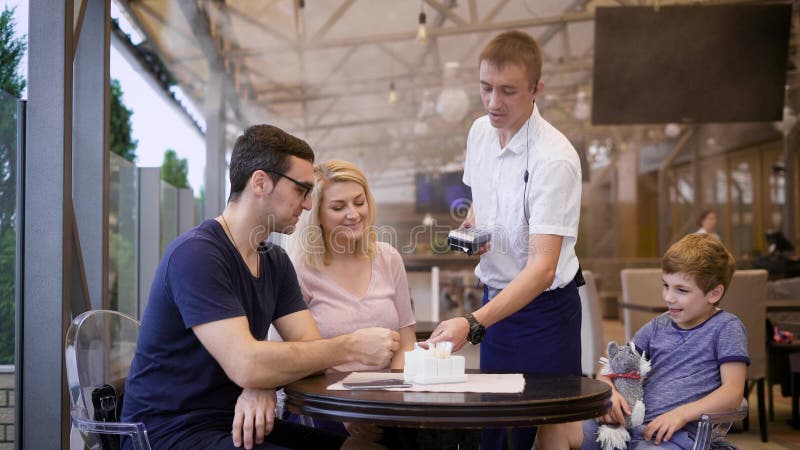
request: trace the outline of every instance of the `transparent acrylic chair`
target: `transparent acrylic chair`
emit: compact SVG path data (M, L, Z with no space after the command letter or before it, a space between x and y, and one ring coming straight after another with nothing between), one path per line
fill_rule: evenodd
M105 450L119 448L119 435L127 435L132 439L134 450L151 450L144 423L126 423L118 422L125 382L134 355L140 324L134 318L118 312L103 310L93 310L81 314L72 321L67 333L65 352L68 385L71 403L71 420L73 425L81 434L88 448ZM100 420L105 414L105 420Z
M738 448L724 440L725 436L734 422L742 420L748 415L748 403L746 399L743 399L739 407L734 411L716 414L703 414L698 422L698 427L693 450L728 449L736 450Z

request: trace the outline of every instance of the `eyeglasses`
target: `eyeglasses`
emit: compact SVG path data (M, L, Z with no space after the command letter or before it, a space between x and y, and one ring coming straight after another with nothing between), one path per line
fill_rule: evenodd
M313 189L313 185L299 181L289 176L284 173L271 169L261 169L265 172L274 174L287 179L291 181L295 184L300 188L303 189L303 198L306 199L308 195Z

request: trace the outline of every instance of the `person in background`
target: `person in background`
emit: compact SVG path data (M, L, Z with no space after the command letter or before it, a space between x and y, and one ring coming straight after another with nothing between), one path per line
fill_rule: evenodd
M468 339L471 344L480 344L480 368L485 371L506 372L536 372L554 375L581 375L581 307L577 286L581 281L579 263L574 250L578 232L582 183L579 157L569 140L540 115L536 102L544 87L541 80L542 54L537 42L525 32L511 31L496 36L486 45L479 57L480 94L487 114L474 122L468 136L463 182L472 188L473 203L462 227L481 227L493 233L492 242L479 251L480 261L475 272L484 285L483 306L470 314L441 322L428 342L452 341L457 351ZM550 450L579 446L582 439L580 422L539 427L538 438L536 428L514 429L514 448L529 450L536 438L539 448ZM482 432L481 449L507 448L505 429Z
M708 234L720 240L720 236L716 233L717 217L714 211L710 210L705 210L707 211L703 211L699 217L698 224L701 227L695 232L697 233Z
M397 250L387 243L377 241L375 229L376 205L365 176L356 166L347 161L333 160L314 166L315 186L311 194L312 208L301 223L294 247L290 252L295 265L302 294L323 338L331 338L369 327L380 327L397 331L400 338L399 348L390 362L371 364L355 361L335 366L331 371L371 371L403 368L405 351L411 350L416 339L414 329L415 320L411 305L408 283L403 261ZM384 436L384 428L364 423L343 423L314 419L315 426L372 441L379 441L391 447L403 446L396 429L386 429L389 435Z

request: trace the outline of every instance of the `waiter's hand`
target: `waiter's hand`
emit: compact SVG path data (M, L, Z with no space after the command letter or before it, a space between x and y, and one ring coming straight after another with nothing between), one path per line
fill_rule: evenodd
M475 256L479 256L485 253L490 249L491 243L492 242L487 242L479 248L476 252L471 255ZM476 225L470 221L466 220L462 222L461 227L464 228L472 228Z
M430 338L425 343L432 344L437 342L450 341L453 345L453 352L460 350L466 342L467 337L469 333L469 323L467 319L463 317L458 317L441 322L432 333Z

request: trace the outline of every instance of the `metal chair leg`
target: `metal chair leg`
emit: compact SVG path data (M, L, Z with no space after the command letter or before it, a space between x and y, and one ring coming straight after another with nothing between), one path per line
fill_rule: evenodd
M773 385L767 382L767 390L768 408L769 420L770 422L774 421L774 404L773 389Z
M761 441L766 442L768 441L767 432L767 425L765 403L765 379L762 378L758 380L757 396L758 400L758 411Z
M751 386L748 381L745 381L744 394L744 398L746 399L748 398L752 388L752 384ZM743 431L747 432L748 430L749 432L749 412L748 414L742 421Z

